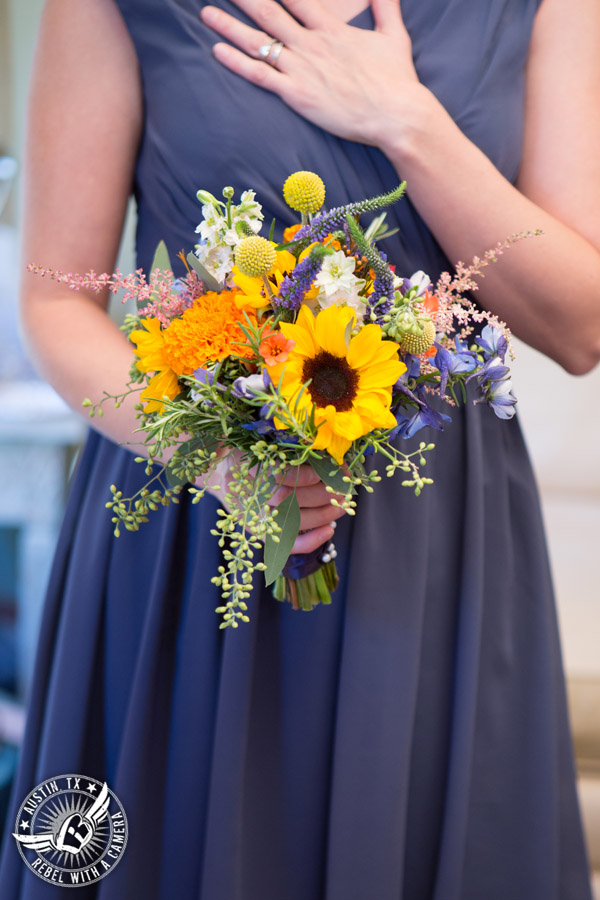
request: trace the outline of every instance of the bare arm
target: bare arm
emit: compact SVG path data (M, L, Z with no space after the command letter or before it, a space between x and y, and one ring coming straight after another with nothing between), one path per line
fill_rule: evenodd
M24 247L27 260L69 272L113 272L142 128L142 99L136 52L113 0L48 0L44 12L31 90L26 171ZM22 322L30 352L40 372L79 414L84 397L99 399L105 391L116 395L124 389L132 357L131 345L105 313L109 297L70 291L51 281L25 272L21 292ZM301 475L298 499L302 509L302 528L309 532L298 538L295 552L310 552L334 534L328 524L343 512L330 506L330 497L312 470L307 466ZM95 428L119 443L136 442L135 397L117 409L106 403L104 418L94 420ZM143 447L133 446L132 450L143 455Z
M516 334L575 374L587 373L600 359L600 139L600 5L597 0L544 0L535 20L528 68L524 155L518 185L514 188L475 145L468 140L430 91L419 82L412 60L411 41L402 21L400 0L370 0L376 24L374 32L341 24L328 0L233 0L259 27L249 28L221 9L204 5L201 19L230 42L213 46L216 58L239 75L275 93L306 118L337 135L380 147L407 181L410 197L450 259L467 261L512 234L541 227L545 236L522 242L505 255L500 264L487 270L480 293L483 303L508 323ZM285 44L275 68L260 60L259 48L272 35Z
M600 96L600 4L595 0L543 0L535 22L527 71L524 151L517 188L508 183L479 149L466 138L432 97L422 104L419 123L409 140L384 148L409 185L411 198L450 259L467 260L511 233L542 227L544 235L511 248L500 264L487 269L479 294L483 304L503 318L520 338L556 360L573 374L585 374L600 360ZM576 52L565 52L565 47L576 48Z
M142 119L142 105L136 56L123 22L112 0L48 0L43 14L30 95L26 165L24 245L25 260L74 272L110 272L114 268L128 197L130 193ZM31 354L38 369L75 410L82 413L81 402L87 396L98 399L104 390L116 393L124 388L132 354L125 338L105 313L109 297L70 291L52 282L25 272L21 290L22 324ZM136 426L132 401L126 408L108 409L96 426L116 441L131 441Z

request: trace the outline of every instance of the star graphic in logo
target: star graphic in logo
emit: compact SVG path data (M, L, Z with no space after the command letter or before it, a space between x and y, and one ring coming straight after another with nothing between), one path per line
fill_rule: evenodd
M87 791L92 795L97 788L97 786L96 785L90 783L88 786Z
M25 829L29 828L29 822L27 822L23 820L21 820L20 826L23 830L27 830Z

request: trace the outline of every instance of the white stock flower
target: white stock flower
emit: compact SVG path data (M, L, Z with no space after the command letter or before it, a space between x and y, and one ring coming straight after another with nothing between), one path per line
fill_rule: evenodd
M327 255L323 261L320 271L315 279L314 284L320 289L320 293L324 293L328 299L332 296L344 291L350 295L365 284L354 275L355 261L353 256L348 256L340 250Z

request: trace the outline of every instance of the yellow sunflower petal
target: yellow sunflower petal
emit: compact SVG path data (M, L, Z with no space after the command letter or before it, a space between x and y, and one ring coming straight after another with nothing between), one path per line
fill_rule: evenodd
M398 357L399 346L394 341L382 340L381 328L375 324L367 324L351 339L348 351L348 362L354 368L360 368L375 361L379 362Z
M280 332L288 339L295 340L295 345L293 353L305 357L314 356L318 349L315 343L314 336L314 332L297 324L285 323L280 323ZM312 313L309 313L313 319Z
M348 323L356 320L356 314L352 308L344 306L333 305L320 312L316 319L315 328L315 338L320 348L338 357L346 357L348 350L345 334Z
M132 331L129 336L131 341L136 345L134 352L139 358L136 364L138 369L143 372L149 372L168 367L164 338L159 320L155 318L143 318L141 322L145 328Z
M327 447L325 448L341 467L344 461L344 457L351 445L351 441L343 437L334 433Z
M355 440L370 430L368 423L365 423L359 413L356 409L336 413L333 429L336 435L344 437L350 441Z
M258 294L252 295L239 294L235 296L234 301L236 305L239 309L261 309L269 306L270 301L269 299Z
M152 412L157 411L161 412L164 408L164 403L160 400L165 396L172 400L179 392L179 386L177 377L172 370L168 369L156 374L149 382L147 386L141 394L139 399L146 401L145 412Z
M296 259L293 254L286 250L276 250L277 260L273 270L280 272L278 273L292 272L296 265Z
M359 389L367 391L373 389L391 387L406 370L405 364L396 360L390 360L379 363L376 363L367 368L361 369L359 380Z

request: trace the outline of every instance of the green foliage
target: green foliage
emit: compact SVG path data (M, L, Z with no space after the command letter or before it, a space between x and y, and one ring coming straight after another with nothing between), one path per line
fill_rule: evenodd
M223 286L209 273L199 260L192 252L187 255L187 261L189 265L198 275L205 284L207 289L211 291L219 292L223 290Z
M164 271L173 272L168 250L165 241L161 240L156 249L151 267L151 272L157 269Z
M289 556L300 529L300 511L295 490L280 503L277 509L277 523L280 529L280 533L276 535L272 533L267 535L265 545L264 559L266 567L265 574L265 582L267 586L271 585L282 571Z

